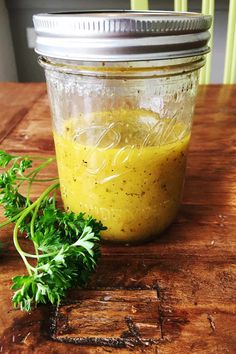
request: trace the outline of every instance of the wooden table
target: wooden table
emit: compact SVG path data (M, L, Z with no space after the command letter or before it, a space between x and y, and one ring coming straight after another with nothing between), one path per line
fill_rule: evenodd
M45 305L29 314L12 309L10 284L13 276L25 272L21 260L13 248L11 238L11 228L1 232L0 238L4 243L4 250L0 257L0 353L104 353L108 352L121 353L196 353L223 354L236 352L236 280L235 253L236 213L236 86L209 85L200 89L198 98L187 170L187 177L182 208L176 221L171 228L154 242L135 247L103 246L101 259L98 268L86 290L70 292L66 301L58 310ZM48 103L45 84L2 84L0 86L0 136L1 148L12 152L50 155L54 150L51 133Z

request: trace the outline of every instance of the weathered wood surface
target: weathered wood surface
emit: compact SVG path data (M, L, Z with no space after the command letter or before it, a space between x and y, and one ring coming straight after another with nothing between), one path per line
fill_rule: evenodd
M98 268L87 289L82 291L74 290L69 293L65 303L56 309L44 306L28 314L12 309L10 284L12 276L23 273L23 266L12 245L11 236L11 228L0 232L1 241L4 242L4 250L0 257L0 353L64 353L68 350L72 353L103 353L107 352L122 353L198 353L221 354L236 352L236 269L235 261L236 205L236 86L216 86L200 87L197 104L188 164L183 205L176 221L167 231L154 242L134 247L104 245L101 259ZM44 84L0 84L0 136L1 148L12 152L51 155L54 150L51 132L48 103ZM39 185L35 191L36 195L43 186ZM51 169L46 173L53 174Z

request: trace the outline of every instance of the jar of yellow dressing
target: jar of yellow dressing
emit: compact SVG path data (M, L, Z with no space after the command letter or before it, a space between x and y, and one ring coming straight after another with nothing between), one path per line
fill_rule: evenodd
M142 241L156 236L166 229L174 219L180 206L184 179L187 153L190 138L192 118L197 90L199 69L204 65L204 56L209 50L207 44L209 37L210 17L195 13L118 11L112 12L84 12L44 14L34 15L34 23L37 35L36 51L40 56L39 62L44 67L47 81L49 98L53 120L53 130L62 197L65 209L90 214L103 222L107 227L102 236L105 240L129 243Z

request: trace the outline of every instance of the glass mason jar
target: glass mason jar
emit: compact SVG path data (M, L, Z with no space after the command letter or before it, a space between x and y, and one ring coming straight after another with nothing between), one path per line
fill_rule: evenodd
M39 62L44 67L47 81L49 99L53 120L53 130L62 198L66 209L91 215L102 221L107 228L102 235L103 239L116 242L133 243L155 237L168 227L174 219L180 206L184 180L187 152L190 138L192 118L197 90L199 69L204 65L204 54L208 52L207 42L209 38L210 17L192 13L132 12L106 12L62 14L43 14L34 16L34 23L38 37L36 51L41 55Z

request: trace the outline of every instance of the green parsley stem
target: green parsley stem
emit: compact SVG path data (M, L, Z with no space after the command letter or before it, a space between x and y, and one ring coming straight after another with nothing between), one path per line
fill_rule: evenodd
M36 206L31 219L30 225L30 229L32 240L34 237L34 226L35 220L38 212L39 206L40 208L40 204L39 202ZM33 241L34 246L36 255L37 259L39 255L38 249L38 245Z
M13 233L13 241L16 249L22 258L28 271L31 276L32 274L31 269L34 270L34 266L33 268L28 262L25 255L23 250L22 250L18 241L18 229L20 225L20 224L23 220L30 212L32 210L39 204L40 204L43 199L53 190L57 188L59 185L59 183L54 183L45 190L36 201L27 207L22 213L16 222Z
M58 177L51 178L45 179L36 179L30 178L24 177L26 178L21 177L23 178L16 178L16 180L25 181L30 181L32 180L34 182L46 182L58 180Z
M36 258L38 259L43 258L50 257L57 254L58 252L59 251L54 251L54 252L43 254L34 255L36 254L30 254L26 252L23 252L24 255L29 258Z
M38 156L24 155L20 156L22 155L17 155L13 156L12 154L12 159L15 160L20 159L24 159L28 158L26 159L37 160L47 160L51 158L56 158L54 157L48 157Z
M9 220L3 221L5 222L0 223L0 228L1 228L7 225L12 223L16 220L17 220L20 215L21 215L22 211L20 212L13 217Z
M29 178L30 176L34 176L31 178L32 182L36 179L34 179L37 174L48 165L54 161L55 161L56 158L54 157L52 157L48 159L43 163L41 164L36 168L28 174L26 176L22 176L22 178L23 178L19 184L19 187L25 180L25 178Z

